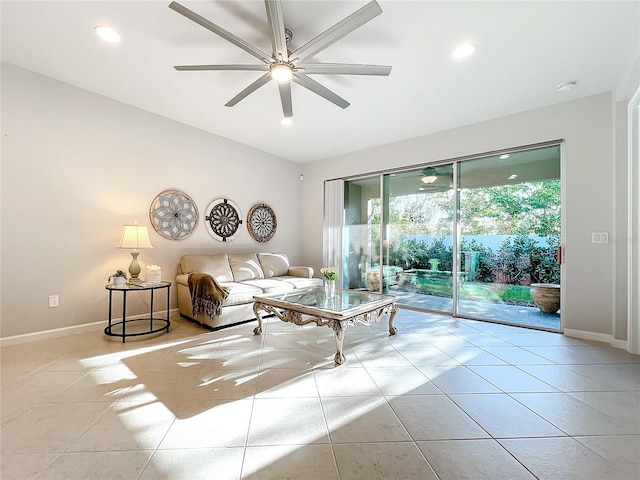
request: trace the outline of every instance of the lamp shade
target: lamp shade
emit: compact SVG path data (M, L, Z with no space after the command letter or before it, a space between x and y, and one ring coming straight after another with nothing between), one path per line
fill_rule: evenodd
M146 226L134 224L135 225L123 225L122 235L119 248L132 249L136 250L143 248L153 248L150 241L147 228Z

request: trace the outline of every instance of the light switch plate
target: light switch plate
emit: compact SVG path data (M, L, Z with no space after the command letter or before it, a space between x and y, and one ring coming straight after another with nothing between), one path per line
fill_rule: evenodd
M592 243L595 244L607 244L608 242L608 232L592 232Z
M57 295L50 295L48 298L48 304L49 308L57 308L59 305L59 296Z

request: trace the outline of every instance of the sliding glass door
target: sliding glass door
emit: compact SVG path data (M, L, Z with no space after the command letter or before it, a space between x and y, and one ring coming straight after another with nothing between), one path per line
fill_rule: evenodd
M383 292L396 294L402 303L409 306L449 313L453 313L453 300L454 284L453 280L454 262L453 230L454 210L453 164L448 164L384 175L384 197L388 212L385 217L383 249Z
M343 287L376 291L396 295L401 305L471 318L525 325L554 330L560 330L560 266L558 261L560 241L560 147L557 143L539 147L380 174L344 181Z
M453 165L448 164L435 167L422 168L405 172L377 175L345 182L344 192L345 218L343 247L346 254L343 286L395 294L404 305L449 313L453 313L454 273L453 222L454 209Z
M559 263L561 186L560 181L560 147L556 145L550 147L485 157L459 163L459 211L461 269L464 275L459 287L458 315L527 325L556 330L560 330L560 267ZM537 293L546 298L543 305L535 299Z
M380 270L381 260L381 203L380 199L381 185L380 175L360 179L344 182L344 219L343 242L343 288L356 289L365 289L380 291L379 279L376 284L375 272Z

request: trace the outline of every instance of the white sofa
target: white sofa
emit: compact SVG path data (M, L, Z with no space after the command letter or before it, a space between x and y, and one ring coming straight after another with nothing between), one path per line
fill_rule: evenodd
M179 315L215 329L256 319L253 312L254 295L273 293L283 293L294 289L322 285L322 279L313 278L314 268L303 266L290 266L286 254L279 253L224 254L199 254L183 255L180 260L176 279ZM209 274L221 285L230 289L229 294L222 304L222 314L211 317L205 314L193 315L192 304L188 281L190 274L196 272Z

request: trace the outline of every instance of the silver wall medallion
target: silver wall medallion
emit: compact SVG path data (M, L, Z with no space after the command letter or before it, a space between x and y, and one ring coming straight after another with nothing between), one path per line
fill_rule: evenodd
M190 236L197 227L199 220L199 213L195 202L186 194L177 190L166 190L157 195L150 205L149 214L150 221L157 233L163 237L172 240L182 240Z
M210 234L217 240L224 242L233 240L238 235L242 221L239 207L233 202L227 199L216 199L207 206L205 219L206 221L205 225Z
M247 228L251 237L258 242L266 242L272 239L277 229L277 223L274 211L267 204L255 204L249 211L247 217Z

